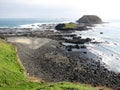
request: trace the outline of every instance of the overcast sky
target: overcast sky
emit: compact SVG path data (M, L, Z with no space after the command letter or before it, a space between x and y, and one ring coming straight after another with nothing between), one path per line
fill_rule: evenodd
M92 15L92 14L100 16L101 18L110 19L120 19L120 0L0 0L0 18L78 18L82 16L83 15L88 14Z

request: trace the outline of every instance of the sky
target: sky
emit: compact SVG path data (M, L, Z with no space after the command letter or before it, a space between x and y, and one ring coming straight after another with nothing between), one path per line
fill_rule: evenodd
M0 18L79 18L84 15L97 15L102 18L107 19L120 19L120 11L119 13L120 5L120 0L0 0Z

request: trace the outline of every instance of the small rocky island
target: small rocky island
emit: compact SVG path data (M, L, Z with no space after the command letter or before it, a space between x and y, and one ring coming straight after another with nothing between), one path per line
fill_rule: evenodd
M78 36L72 32L77 31L89 30L88 26L90 26L96 24L100 24L103 22L98 16L92 15L85 15L74 23L73 22L67 23L61 23L56 25L55 28L57 30L49 30L49 29L44 31L28 29L25 28L20 31L24 31L20 34L19 32L19 34L13 31L17 31L16 28L12 29L13 33L9 31L12 31L8 29L0 29L0 33L4 31L4 33L0 34L0 37L4 39L8 42L12 43L17 46L18 53L23 65L27 71L27 75L37 77L45 81L50 82L58 82L62 81L77 82L82 83L89 84L96 87L97 86L103 86L112 88L115 90L119 90L120 88L120 73L116 73L112 71L110 71L106 68L100 63L101 58L99 58L96 56L94 57L97 57L98 61L97 61L93 59L89 59L85 56L94 55L87 50L87 46L85 44L93 43L94 44L98 44L103 42L94 42L94 40L90 38L82 38L82 34ZM6 32L5 32L5 30L10 32Z
M82 23L87 24L85 25L97 24L101 24L103 22L101 18L95 15L86 15L82 16L78 21L77 19L77 23L81 24Z
M69 23L62 23L58 24L55 28L57 30L79 30L80 31L90 29L86 27L89 26L93 26L95 24L99 24L103 23L102 19L95 15L85 15L80 18L80 19L76 21L76 23L71 22Z

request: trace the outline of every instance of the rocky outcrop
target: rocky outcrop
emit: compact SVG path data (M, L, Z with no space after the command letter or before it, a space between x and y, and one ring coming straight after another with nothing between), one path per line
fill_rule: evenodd
M63 27L65 27L65 24L64 23L56 25L55 29L58 30L63 30Z
M80 30L78 31L87 30L88 29L85 24L81 24L71 23L61 23L57 25L56 25L55 29L58 30L68 31L71 30Z
M79 30L79 31L91 29L86 26L92 26L94 24L98 24L102 23L102 19L99 17L95 15L85 15L82 17L78 20L77 19L77 23L70 23L72 22L68 23L61 23L57 25L56 25L55 29L58 30L63 30L65 31L68 30L66 31L71 30Z
M102 19L99 17L95 15L86 15L82 16L78 21L77 19L77 23L81 24L82 23L91 25L92 24L98 24L102 23Z
M92 40L89 38L84 39L78 38L74 38L76 39L66 39L65 42L69 43L78 44L82 44L90 42Z
M56 25L55 29L58 30L75 30L76 28L76 24L74 23L61 23L57 25Z

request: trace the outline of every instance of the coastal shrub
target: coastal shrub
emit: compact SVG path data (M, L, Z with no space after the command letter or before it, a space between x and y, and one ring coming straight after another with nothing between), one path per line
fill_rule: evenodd
M74 23L65 23L65 25L64 29L75 29L76 28L76 24Z
M76 24L74 23L61 23L63 24L59 24L54 28L57 30L75 30L76 28Z

